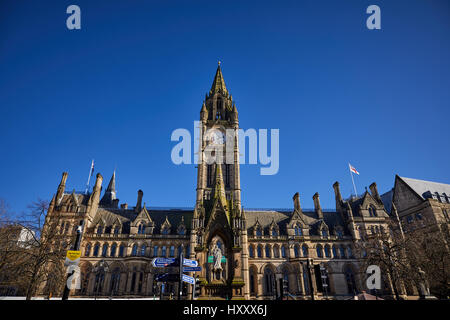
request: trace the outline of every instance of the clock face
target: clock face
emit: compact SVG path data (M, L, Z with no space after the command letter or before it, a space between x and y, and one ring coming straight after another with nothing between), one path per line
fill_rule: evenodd
M210 142L211 144L216 145L223 145L225 141L225 139L223 134L220 130L214 129L212 129L208 131L206 135L206 140Z

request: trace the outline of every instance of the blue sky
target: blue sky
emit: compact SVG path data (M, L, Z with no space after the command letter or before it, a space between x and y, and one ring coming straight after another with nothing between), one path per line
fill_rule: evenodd
M120 201L135 205L137 190L144 190L144 201L151 206L194 206L197 173L194 165L175 166L171 161L170 152L175 143L170 141L171 132L178 128L192 129L193 121L197 120L205 94L210 88L218 61L222 61L222 68L227 86L236 102L242 128L278 128L280 132L280 170L276 176L260 176L260 166L245 165L240 168L243 208L292 207L292 195L299 191L302 207L312 208L312 194L319 191L323 208L334 208L333 182L340 181L343 195L350 195L352 186L347 163L352 163L362 174L354 178L359 192L375 180L381 193L390 190L396 175L450 183L449 159L450 43L450 5L447 0L371 1L356 0L336 1L132 1L119 0L97 1L27 1L3 0L0 4L0 196L6 200L14 211L19 212L38 197L50 199L55 192L63 171L69 171L68 189L84 190L91 160L95 158L95 169L105 177L105 187L116 166L117 170L117 190ZM80 5L82 18L81 30L71 31L66 28L66 8L72 4ZM366 8L372 4L380 5L382 30L366 29Z

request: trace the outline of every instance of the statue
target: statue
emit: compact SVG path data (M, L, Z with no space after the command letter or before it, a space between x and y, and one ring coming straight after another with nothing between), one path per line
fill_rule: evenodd
M418 271L420 279L419 288L419 294L422 299L426 297L426 296L430 296L430 293L427 278L426 280L425 272L419 267L418 266Z
M221 262L222 258L222 252L220 248L215 244L213 249L212 252L214 258L213 262L214 260L213 270L215 271L222 270Z

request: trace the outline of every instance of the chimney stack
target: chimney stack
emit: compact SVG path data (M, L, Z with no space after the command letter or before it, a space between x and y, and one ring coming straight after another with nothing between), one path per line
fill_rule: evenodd
M294 205L294 209L295 211L299 211L300 212L301 210L299 197L299 193L298 192L294 194L293 199Z
M143 191L142 190L138 190L138 194L137 203L135 209L136 212L140 212L142 208Z
M319 219L323 219L323 214L322 209L320 203L319 194L316 192L313 196L314 205L316 213L317 213Z
M378 192L376 183L374 181L369 187L371 191L372 196L378 201L381 202L381 198Z
M123 204L122 205L121 203L120 208L123 209L127 210L128 208L128 204L126 203Z
M333 185L334 190L335 194L336 203L341 202L342 200L342 198L340 190L340 186L338 181L336 181Z

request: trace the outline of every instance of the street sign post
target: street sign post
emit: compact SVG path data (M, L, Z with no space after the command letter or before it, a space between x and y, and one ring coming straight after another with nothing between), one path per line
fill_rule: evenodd
M183 272L197 272L202 270L202 268L200 267L183 267Z
M193 285L195 284L195 280L194 278L187 275L183 274L182 280L185 282L186 282Z
M176 259L174 258L154 258L152 261L153 268L154 267L163 267L174 266L176 263Z
M198 266L198 262L194 260L188 259L184 259L183 261L183 265L185 266L192 267L196 267Z

